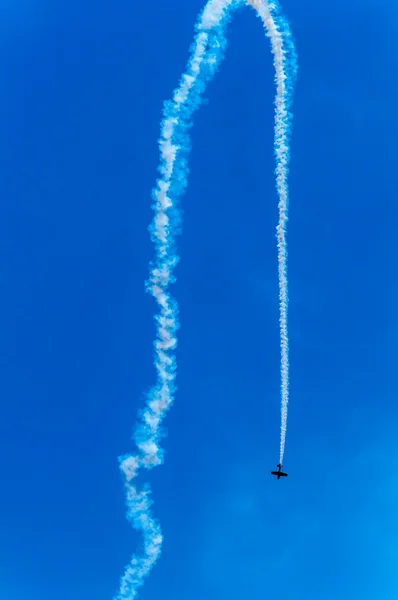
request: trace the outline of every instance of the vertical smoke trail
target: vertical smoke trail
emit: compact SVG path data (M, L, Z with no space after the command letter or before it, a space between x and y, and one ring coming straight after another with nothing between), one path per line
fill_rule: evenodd
M275 144L277 187L279 198L279 222L277 228L280 322L281 368L281 425L280 454L279 463L283 464L286 434L287 417L289 394L289 352L288 329L288 295L286 226L288 218L288 186L287 182L289 155L290 151L289 144L291 121L291 116L289 112L297 69L296 54L288 23L279 13L277 1L257 0L247 0L248 4L256 10L264 25L266 34L270 39L274 59L275 77L277 89L275 104Z
M160 176L153 194L155 214L151 228L151 236L156 248L156 259L152 266L147 288L155 298L159 306L159 312L157 316L157 338L155 342L155 364L157 372L157 382L148 395L146 406L141 415L141 421L135 436L139 451L137 455L128 455L120 458L120 467L125 477L127 517L136 529L142 531L144 539L143 557L133 556L121 579L119 592L114 600L132 600L137 596L137 592L161 553L162 537L160 527L151 514L150 487L139 490L134 481L142 467L150 469L163 462L163 453L159 445L161 434L161 423L172 403L175 389L175 373L176 365L174 352L177 344L176 331L178 327L177 304L168 292L168 285L174 281L173 271L178 261L175 245L175 237L178 232L179 215L176 203L187 185L187 156L189 149L188 133L193 112L199 107L206 84L215 73L222 59L226 42L224 30L233 9L243 4L243 0L209 0L196 25L196 35L186 73L182 76L179 87L175 90L172 101L165 103L163 120L159 144L161 153Z

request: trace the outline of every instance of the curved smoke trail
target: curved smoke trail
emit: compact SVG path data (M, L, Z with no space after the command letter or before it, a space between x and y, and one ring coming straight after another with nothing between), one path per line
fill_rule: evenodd
M142 556L133 556L121 579L120 588L115 600L133 600L160 555L162 542L160 526L151 513L150 486L138 489L135 480L141 468L150 469L163 462L163 452L159 445L161 436L161 424L174 399L176 362L174 352L177 344L176 333L178 326L178 306L168 291L169 284L174 282L173 272L178 260L174 239L179 231L179 214L177 202L187 186L189 141L188 134L193 113L199 107L206 84L215 74L223 57L226 44L225 29L233 11L244 5L244 0L209 0L196 23L196 34L186 72L182 77L171 101L164 103L164 116L159 143L161 155L160 176L153 194L155 215L151 227L151 236L156 248L156 255L147 286L159 305L159 312L156 316L157 326L157 338L155 342L155 363L157 374L156 384L148 394L146 406L140 416L140 423L135 434L138 451L137 455L127 455L120 458L120 467L125 477L127 516L135 528L143 533L144 545ZM282 366L282 425L281 456L283 456L288 398L288 359L286 249L285 230L287 215L287 175L289 123L288 106L293 81L294 61L287 62L288 55L283 46L287 38L288 26L279 16L276 21L276 5L265 0L247 0L262 19L272 45L277 85L275 139L275 150L277 161L277 186L280 198L279 207L278 243L280 290Z

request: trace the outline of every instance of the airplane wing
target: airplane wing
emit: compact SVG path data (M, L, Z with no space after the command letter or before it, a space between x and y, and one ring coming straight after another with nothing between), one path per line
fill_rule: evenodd
M282 476L288 476L288 474L286 473L280 472L279 475Z

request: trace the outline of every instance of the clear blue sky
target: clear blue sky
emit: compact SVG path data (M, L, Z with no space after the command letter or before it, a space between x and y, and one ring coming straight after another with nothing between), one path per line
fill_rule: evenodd
M289 229L291 392L285 461L290 478L277 482L268 474L279 458L279 354L276 245L277 201L274 185L273 128L274 77L270 49L261 25L249 9L237 15L230 27L227 56L194 121L188 192L183 199L184 225L175 293L180 303L178 394L167 420L166 463L149 475L165 539L162 556L139 596L144 600L262 599L297 600L396 600L398 591L397 333L397 150L397 9L388 0L339 0L333 3L283 1L295 35L299 57L299 75L294 104ZM154 300L143 290L153 252L147 228L152 217L150 193L155 182L162 101L169 98L185 66L196 17L204 1L111 2L84 0L62 3L6 1L1 4L0 195L0 386L0 597L9 600L111 600L127 560L142 540L127 524L117 456L134 449L130 437L143 394L154 381L152 356Z

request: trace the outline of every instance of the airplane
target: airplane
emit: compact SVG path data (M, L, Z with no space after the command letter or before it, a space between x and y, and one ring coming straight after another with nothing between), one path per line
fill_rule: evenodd
M282 466L283 465L279 464L276 466L278 467L278 471L272 471L271 474L277 476L278 481L279 480L281 476L288 476L288 474L281 471Z

